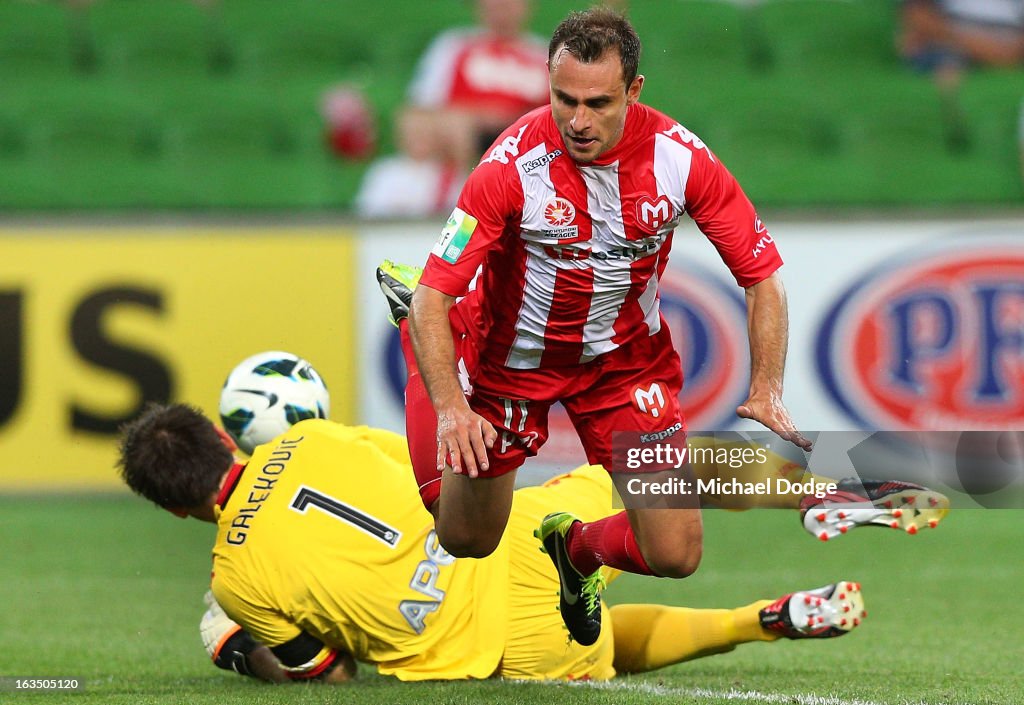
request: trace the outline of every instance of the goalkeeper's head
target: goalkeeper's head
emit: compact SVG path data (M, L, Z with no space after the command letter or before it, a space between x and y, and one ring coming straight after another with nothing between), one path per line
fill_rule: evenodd
M133 491L181 517L190 515L212 519L212 507L221 483L233 462L233 455L212 422L197 408L184 404L149 404L140 416L122 427L119 464L122 478Z

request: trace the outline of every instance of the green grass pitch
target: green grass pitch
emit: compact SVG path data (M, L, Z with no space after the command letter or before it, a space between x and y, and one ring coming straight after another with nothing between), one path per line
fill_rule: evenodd
M954 510L939 528L911 537L886 529L863 529L824 545L803 532L791 511L705 512L706 548L700 572L685 582L625 576L607 591L609 603L651 601L699 607L729 607L842 578L862 581L869 616L861 628L843 639L744 645L731 653L694 661L642 676L618 679L608 686L487 682L403 684L361 666L358 682L350 687L268 686L215 669L206 659L198 633L214 528L194 521L181 521L131 496L80 496L47 498L0 497L0 676L75 677L86 683L84 692L47 693L1 692L2 703L68 702L78 705L172 703L231 705L273 703L411 703L429 705L487 702L524 704L613 703L772 703L800 705L873 705L901 703L996 705L1024 702L1024 615L1020 595L1024 580L1020 531L1024 510Z

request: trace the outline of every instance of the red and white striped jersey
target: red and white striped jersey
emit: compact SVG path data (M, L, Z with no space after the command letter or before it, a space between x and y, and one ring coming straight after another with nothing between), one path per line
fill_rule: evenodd
M547 43L533 35L525 34L516 39L501 38L479 30L451 30L438 36L427 50L420 62L410 88L409 97L411 104L422 107L463 107L476 112L483 111L502 115L515 116L548 102Z
M568 156L548 106L532 111L508 128L470 175L454 211L427 261L421 283L455 297L464 295L479 266L483 268L478 283L485 329L482 355L518 370L583 363L661 328L657 285L666 265L674 229L685 211L714 245L741 287L751 286L772 274L782 263L773 240L735 179L699 138L678 123L648 106L637 104L628 109L624 133L618 144L593 163L579 164Z

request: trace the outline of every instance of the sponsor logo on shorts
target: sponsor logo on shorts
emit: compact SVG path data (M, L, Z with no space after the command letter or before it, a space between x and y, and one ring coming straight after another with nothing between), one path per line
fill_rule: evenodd
M647 434L640 434L639 439L639 443L648 443L661 441L671 437L682 429L682 422L676 422L675 424L663 430Z
M663 414L666 404L665 397L660 383L654 382L647 389L637 384L632 391L632 397L637 407L641 412L649 415L654 418L658 418Z

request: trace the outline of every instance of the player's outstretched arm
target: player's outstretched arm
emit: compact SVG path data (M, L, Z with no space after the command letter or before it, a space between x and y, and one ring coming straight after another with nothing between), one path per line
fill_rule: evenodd
M810 450L811 442L798 431L782 401L783 382L788 343L788 315L785 290L776 271L767 278L745 289L751 362L750 390L747 400L737 408L737 414L741 417L755 420L805 450Z
M418 366L438 418L437 430L438 444L437 467L442 471L447 455L451 458L452 470L456 473L464 472L471 477L477 477L478 469L487 470L487 449L492 447L497 435L492 425L470 409L456 375L454 346L448 312L456 299L421 283L414 292L409 319L409 330Z

